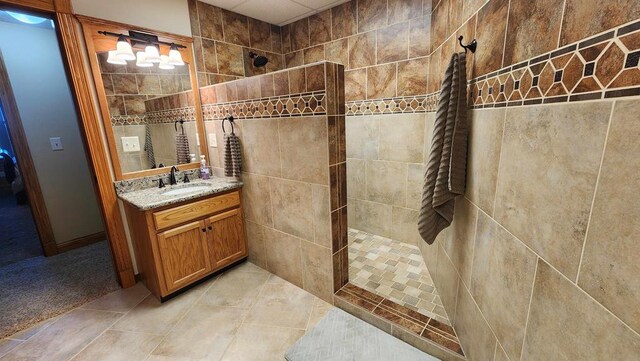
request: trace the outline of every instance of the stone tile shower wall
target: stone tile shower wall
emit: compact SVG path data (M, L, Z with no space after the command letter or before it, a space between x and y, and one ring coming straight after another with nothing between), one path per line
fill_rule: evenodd
M425 139L430 139L432 113L416 113L414 114L395 114L356 116L347 117L347 166L349 214L349 223L350 227L415 245L421 241L416 227L421 198L422 181L424 168L423 163L428 158L429 150L425 145Z
M439 0L361 0L352 1L282 27L282 50L287 68L324 59L345 64L346 109L351 221L364 219L353 212L356 203L383 205L393 213L393 206L378 201L403 190L374 185L371 199L366 181L367 163L388 162L400 170L420 162L387 159L378 148L387 133L380 133L381 123L421 123L411 117L424 117L423 143L428 146L441 77L453 51L457 51L457 36L479 40L477 54L468 54L469 88L472 126L467 194L459 200L454 222L433 247L418 242L469 360L612 359L634 359L640 352L638 261L640 250L634 237L640 228L637 191L639 166L633 157L637 150L640 83L638 24L640 5L637 1L598 2L594 0ZM396 134L402 140L416 136L417 125ZM407 195L411 182L408 171L393 181L407 185ZM362 209L379 218L374 209ZM405 209L412 209L405 194Z
M333 304L333 293L346 283L348 278L346 183L343 66L331 63L319 63L311 65L200 88L207 133L217 133L217 147L209 147L209 156L217 174L221 175L223 163L223 141L221 119L231 113L235 118L235 131L241 140L243 155L243 197L250 260L260 266ZM224 129L230 133L232 127L227 123Z
M639 252L636 234L640 230L637 188L640 165L632 155L638 148L635 138L640 134L640 91L640 69L638 65L640 4L636 1L607 2L583 1L494 1L474 3L442 0L433 10L431 78L441 73L458 34L478 37L479 51L473 56L470 92L472 130L470 140L467 194L458 200L453 226L442 234L435 247L421 243L423 254L469 360L632 360L640 353L640 284L637 279Z
M194 41L195 60L199 85L205 86L283 69L283 59L280 27L242 15L196 0L188 0L191 28ZM269 62L265 67L259 68L253 67L249 55L250 51L269 57Z
M420 238L414 225L417 220L424 155L424 141L427 128L426 116L427 72L429 62L430 2L411 1L351 1L283 27L283 50L287 67L324 59L344 64L347 107L347 148L349 213L349 223L351 227L416 245ZM376 114L381 114L385 110L388 115L372 117L373 112L355 111L354 104L363 104L369 99L395 99L403 110L382 106ZM357 114L365 117L349 117Z

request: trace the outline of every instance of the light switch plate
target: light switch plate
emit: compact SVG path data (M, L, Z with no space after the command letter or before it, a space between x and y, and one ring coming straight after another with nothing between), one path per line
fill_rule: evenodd
M61 138L59 137L49 137L51 148L54 151L60 151L64 149L62 143Z
M128 137L121 137L123 151L126 152L133 152L140 151L140 146L139 137L135 136L130 136Z
M210 147L216 148L217 146L217 140L216 133L209 133L208 136L208 142Z

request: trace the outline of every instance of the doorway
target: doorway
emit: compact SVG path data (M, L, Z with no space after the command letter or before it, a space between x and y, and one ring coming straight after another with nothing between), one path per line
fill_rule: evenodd
M42 256L43 251L39 236L32 215L21 174L13 146L10 139L3 108L0 102L0 222L0 231L3 235L0 239L0 268L27 258Z
M118 287L90 169L72 91L67 76L56 31L56 23L50 15L20 11L0 7L0 101L2 112L2 123L0 127L0 143L3 150L0 185L0 255L0 288L4 290L0 295L0 338L6 336L94 299Z

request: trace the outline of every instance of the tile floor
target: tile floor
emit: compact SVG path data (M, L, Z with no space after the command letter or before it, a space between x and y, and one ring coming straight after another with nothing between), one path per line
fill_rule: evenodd
M349 233L349 282L364 289L446 324L451 325L420 251L417 247L406 243L350 228Z
M283 353L334 306L248 262L247 262L161 305L141 283L127 290L119 290L65 314L0 341L0 360L71 360L184 361L189 360L258 361L283 360Z

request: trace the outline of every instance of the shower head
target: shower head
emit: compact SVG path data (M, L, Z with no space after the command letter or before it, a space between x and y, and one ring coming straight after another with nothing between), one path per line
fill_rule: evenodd
M269 61L267 57L259 55L253 52L249 52L249 56L252 60L253 58L253 65L256 67L261 67L265 66L268 62Z

